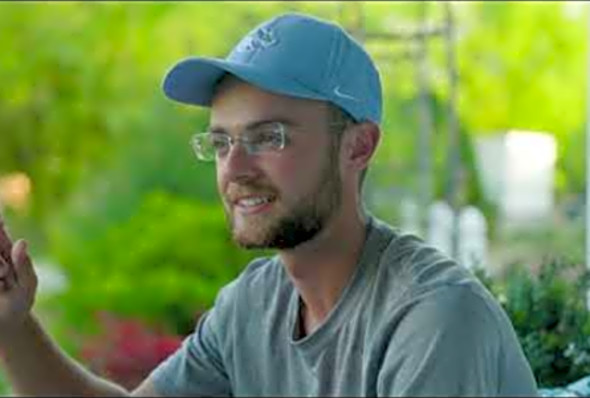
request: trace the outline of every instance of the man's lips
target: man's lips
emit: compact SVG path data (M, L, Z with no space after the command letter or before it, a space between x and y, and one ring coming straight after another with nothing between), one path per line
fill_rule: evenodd
M251 195L241 196L231 201L233 207L241 213L246 214L253 214L262 212L268 209L276 199L275 195L261 194Z

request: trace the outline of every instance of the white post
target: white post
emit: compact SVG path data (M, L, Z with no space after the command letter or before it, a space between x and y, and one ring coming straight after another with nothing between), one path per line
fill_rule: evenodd
M453 222L454 215L453 210L449 204L444 201L436 201L430 205L428 215L428 228L426 236L426 241L431 245L437 248L447 255L453 257L452 249L453 245L452 240Z
M484 269L489 275L490 271L487 256L488 247L487 240L487 223L484 215L479 209L473 206L467 206L462 208L459 214L459 224L458 259L463 266L471 270L480 269Z

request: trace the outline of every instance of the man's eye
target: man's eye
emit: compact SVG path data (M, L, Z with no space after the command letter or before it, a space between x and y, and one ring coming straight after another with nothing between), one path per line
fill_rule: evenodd
M225 137L216 136L212 136L210 140L210 143L213 148L218 149L224 149L226 146L227 148L227 140L223 138Z
M256 133L251 136L249 141L253 144L262 144L270 142L272 142L274 139L272 132L258 132Z
M275 129L270 128L264 129L256 131L250 136L248 141L252 144L256 145L269 146L277 145L280 141L280 135Z

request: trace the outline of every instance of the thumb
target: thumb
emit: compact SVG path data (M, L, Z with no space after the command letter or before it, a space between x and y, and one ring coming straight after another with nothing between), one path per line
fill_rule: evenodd
M14 265L16 276L17 281L30 276L34 272L32 267L32 263L30 257L28 253L28 245L26 241L20 238L14 245L11 252L11 257Z

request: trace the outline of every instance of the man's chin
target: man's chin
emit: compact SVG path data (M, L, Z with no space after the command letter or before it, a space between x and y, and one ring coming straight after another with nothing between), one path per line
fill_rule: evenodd
M256 240L254 239L235 236L234 235L233 240L236 245L243 249L250 250L257 250L276 249L280 249L280 247L275 247L272 243L265 239Z
M234 230L232 234L234 242L241 248L250 250L259 249L270 249L277 250L290 248L281 243L282 239L277 239L276 233L271 230L260 230L247 229L239 231Z
M234 228L232 232L232 237L234 242L240 247L244 249L268 249L268 243L268 234L263 231L259 229L249 228L240 229L238 230Z
M238 232L234 231L232 235L234 242L241 248L250 250L259 249L284 250L289 250L294 249L300 245L311 240L320 232L321 227L313 230L285 231L262 231L266 233L248 233L245 231Z
M257 250L272 249L265 244L261 242L252 241L248 240L238 240L234 239L234 242L241 248L247 250Z

